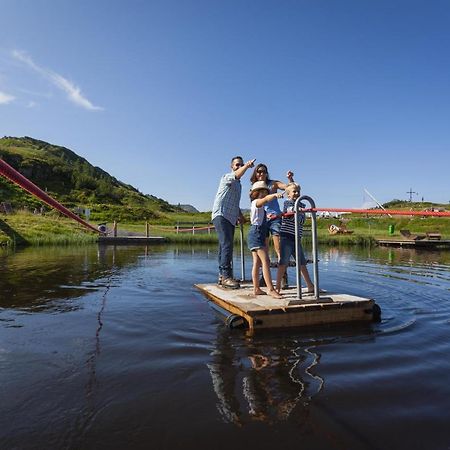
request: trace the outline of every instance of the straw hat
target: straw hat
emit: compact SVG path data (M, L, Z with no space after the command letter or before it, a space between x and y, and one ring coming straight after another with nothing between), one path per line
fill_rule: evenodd
M259 190L265 190L269 191L269 189L265 181L256 181L251 187L250 191L251 193Z

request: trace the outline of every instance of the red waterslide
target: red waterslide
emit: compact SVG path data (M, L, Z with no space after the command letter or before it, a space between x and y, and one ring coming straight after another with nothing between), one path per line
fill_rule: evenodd
M0 159L0 174L19 186L51 207L56 209L66 216L78 222L87 228L98 233L97 229L85 221L68 209L51 197L41 189L25 177L4 161L5 160Z

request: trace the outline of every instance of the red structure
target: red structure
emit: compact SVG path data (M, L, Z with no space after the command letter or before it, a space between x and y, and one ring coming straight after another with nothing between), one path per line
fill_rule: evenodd
M0 174L12 182L16 184L51 207L56 209L66 216L78 222L85 227L98 233L97 229L85 221L68 209L51 197L41 189L25 177L4 161L5 160L0 159Z
M442 211L412 211L400 210L378 209L355 209L333 208L309 208L305 209L302 209L302 211L309 212L334 212L341 213L345 212L350 213L364 214L379 215L389 214L393 215L414 216L423 216L450 217L450 212Z

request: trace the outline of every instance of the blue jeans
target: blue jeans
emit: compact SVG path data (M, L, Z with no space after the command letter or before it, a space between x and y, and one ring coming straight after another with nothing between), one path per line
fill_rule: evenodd
M233 254L233 249L235 226L222 216L216 216L213 221L217 234L219 242L218 258L219 264L219 273L224 278L229 278L233 276L232 266Z

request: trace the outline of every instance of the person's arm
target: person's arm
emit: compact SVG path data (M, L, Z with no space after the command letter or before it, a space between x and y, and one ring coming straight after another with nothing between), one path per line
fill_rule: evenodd
M287 175L288 183L286 183L286 184L280 181L273 181L273 185L276 189L285 190L288 184L294 182L294 174L292 171L288 171L286 177Z
M244 224L246 223L246 219L244 215L243 215L241 210L239 210L239 216L237 222L237 224Z
M247 161L244 165L240 167L234 172L236 179L240 179L245 173L248 169L254 166L254 161L255 163L256 159L252 159L252 160Z
M275 194L270 194L260 199L257 199L256 204L256 205L258 208L264 205L274 199L278 199L283 197L284 193L273 193Z

